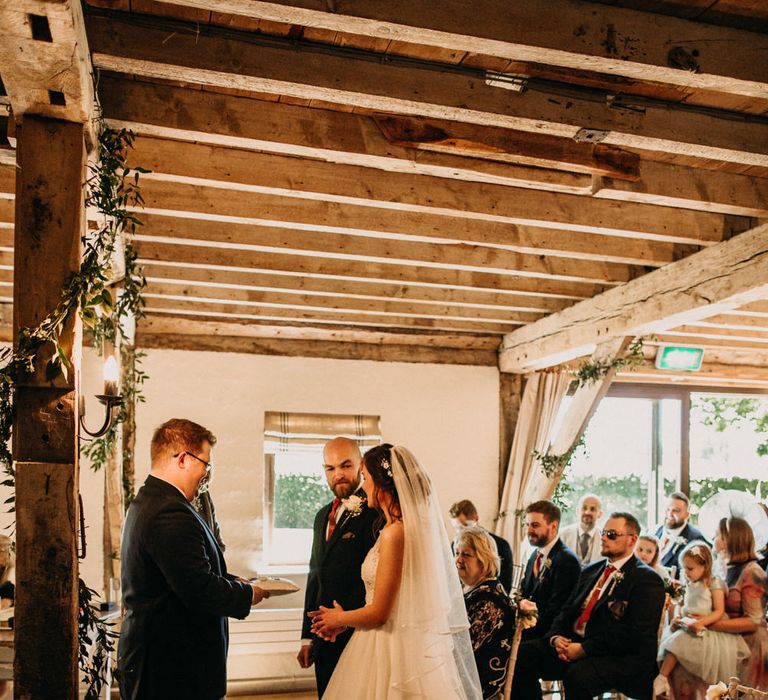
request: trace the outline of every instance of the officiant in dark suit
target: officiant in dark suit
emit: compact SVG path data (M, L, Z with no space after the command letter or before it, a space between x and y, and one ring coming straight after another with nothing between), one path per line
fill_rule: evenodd
M699 529L690 523L689 500L688 496L682 492L674 492L669 497L667 505L664 524L658 528L656 535L660 543L660 564L668 569L674 566L674 578L682 579L679 558L681 552L688 543L695 540L699 540L711 546Z
M166 700L171 697L192 700L220 700L226 695L226 665L228 645L228 617L246 618L251 607L269 595L265 591L228 573L223 555L212 532L190 503L212 470L211 451L217 438L204 427L185 419L171 419L156 430L151 443L151 472L127 511L121 550L123 606L125 611L118 647L118 676L122 700Z
M636 518L628 513L612 513L602 532L602 554L608 559L588 565L581 573L576 591L556 619L552 627L541 639L525 642L520 646L513 681L512 697L530 700L541 700L540 680L563 679L566 698L570 700L590 700L608 690L615 689L638 700L651 700L653 680L657 672L656 661L658 632L665 596L662 579L632 553L641 528Z
M581 572L581 565L575 553L563 543L558 534L561 515L560 507L549 501L543 500L530 504L526 509L526 531L529 543L537 549L531 555L527 563L521 588L522 597L536 603L538 611L536 626L523 630L522 641L541 638L550 628L556 616L563 607L575 589Z
M311 621L307 614L323 606L332 608L335 600L346 610L365 606L365 590L361 575L361 565L376 539L376 510L367 507L364 493L360 487L362 462L360 450L353 440L338 436L327 443L323 451L325 476L335 499L319 510L315 518L313 541L305 599L304 618L302 629L302 645L297 657L302 668L309 668L314 662L318 696L322 696L344 648L352 634L352 629L345 630L332 642L320 638L311 633Z

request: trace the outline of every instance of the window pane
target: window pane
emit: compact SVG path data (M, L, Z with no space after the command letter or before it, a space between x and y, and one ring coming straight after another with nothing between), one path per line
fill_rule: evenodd
M569 482L572 488L570 495L571 507L563 514L563 525L568 524L577 520L576 505L579 497L587 492L595 493L602 501L604 517L612 511L627 511L636 515L642 524L647 520L648 496L648 487L652 461L652 401L647 399L616 398L608 397L602 400L590 422L585 435L585 449L577 452L571 465Z
M768 463L768 397L754 396L697 393L691 395L691 415L690 436L691 466L690 470L691 498L695 513L707 499L719 491L729 489L754 494L760 482L764 480Z
M313 449L306 448L293 452L279 452L274 455L274 490L273 513L274 521L271 535L269 560L271 564L285 564L304 563L308 561L312 540L312 530L315 514L331 497L322 470L322 446L318 445Z

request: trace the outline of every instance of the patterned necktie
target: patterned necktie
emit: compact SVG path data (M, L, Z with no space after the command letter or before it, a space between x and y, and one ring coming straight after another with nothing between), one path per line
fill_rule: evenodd
M581 536L579 545L580 549L580 554L581 562L584 563L587 561L589 553L590 537L589 533L584 532Z
M333 502L328 521L327 540L331 540L330 539L336 527L336 515L339 508L341 504L341 499L336 498Z
M575 626L575 630L583 634L592 612L592 611L600 597L603 587L610 576L616 569L612 565L608 564L593 589L580 616L577 621Z
M538 578L540 571L541 560L543 559L543 554L539 551L538 551L535 558L533 568L533 577Z

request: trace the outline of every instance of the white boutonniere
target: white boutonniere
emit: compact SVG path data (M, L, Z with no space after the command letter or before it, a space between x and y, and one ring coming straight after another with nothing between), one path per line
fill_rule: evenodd
M614 589L617 584L622 582L625 576L623 572L619 570L614 573L611 582L611 586L608 592L608 596L612 594Z
M350 513L350 517L355 517L360 515L365 504L365 499L353 494L347 498L342 500L345 510Z
M688 544L688 540L684 537L680 535L674 539L674 549L684 546Z
M551 558L546 558L541 564L539 575L539 580L543 577L546 571L552 566L552 562Z

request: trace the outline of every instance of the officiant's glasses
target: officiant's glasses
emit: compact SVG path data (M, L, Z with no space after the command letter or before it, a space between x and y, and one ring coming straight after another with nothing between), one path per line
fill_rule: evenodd
M213 461L206 461L192 453L187 451L174 454L173 457L176 458L183 454L190 456L197 460L205 465L206 474L210 473L214 466Z
M620 537L625 536L629 536L627 535L631 533L620 533L614 530L602 530L601 535L612 541Z

